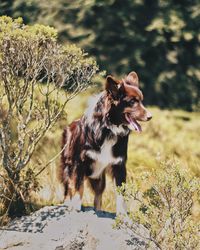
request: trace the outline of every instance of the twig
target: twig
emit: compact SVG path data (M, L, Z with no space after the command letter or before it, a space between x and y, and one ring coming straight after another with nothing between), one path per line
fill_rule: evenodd
M66 143L59 153L56 154L43 168L35 174L35 178L36 177L42 173L49 165L59 157L61 153L65 150L67 143Z

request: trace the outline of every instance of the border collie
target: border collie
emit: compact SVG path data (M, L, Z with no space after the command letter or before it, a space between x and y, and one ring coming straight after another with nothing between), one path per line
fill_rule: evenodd
M146 110L142 103L143 99L143 95L139 87L139 81L136 72L131 72L123 80L117 80L111 76L107 76L106 80L105 89L89 106L84 115L79 119L71 123L63 132L62 146L64 149L61 158L62 176L65 192L65 200L66 204L70 204L74 209L81 210L81 200L83 195L84 179L87 178L94 193L94 206L96 210L100 210L102 202L102 195L105 188L105 173L108 166L111 170L112 176L115 182L116 186L121 186L126 180L126 171L127 151L128 139L131 129L141 133L142 129L138 121L149 121L152 117L150 112ZM126 213L126 205L121 195L117 195L116 200L116 214Z

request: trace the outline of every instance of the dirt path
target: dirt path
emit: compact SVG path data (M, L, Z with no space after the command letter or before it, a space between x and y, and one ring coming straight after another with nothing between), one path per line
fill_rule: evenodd
M51 206L49 207L45 207L41 209L29 216L25 216L17 220L12 221L6 229L0 231L0 249L19 250L79 250L83 249L88 250L114 250L145 249L145 242L137 237L128 235L127 233L121 230L112 229L115 215L111 213L105 212L94 213L94 211L89 208L85 208L83 212L68 211L67 206Z

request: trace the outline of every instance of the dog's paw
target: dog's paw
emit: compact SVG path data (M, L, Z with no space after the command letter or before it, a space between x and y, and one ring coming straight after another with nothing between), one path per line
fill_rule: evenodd
M116 198L116 215L118 216L123 215L127 215L127 207L125 202L123 196L118 194Z
M69 199L65 199L64 203L65 207L66 205L70 211L81 211L81 208L82 202L81 198L79 194L75 194L71 199L67 198Z

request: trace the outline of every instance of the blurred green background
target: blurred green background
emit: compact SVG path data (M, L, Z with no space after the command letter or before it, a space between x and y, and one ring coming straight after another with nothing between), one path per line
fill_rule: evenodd
M181 163L181 168L185 168L195 176L200 177L200 97L200 62L199 58L200 52L200 0L105 0L11 0L0 0L0 15L7 15L14 18L22 17L25 24L33 24L37 23L55 27L58 31L58 38L61 43L75 43L82 48L96 59L101 71L105 70L107 74L112 74L118 77L123 77L133 70L138 73L146 104L151 105L150 110L153 114L153 120L143 125L143 132L140 136L133 132L130 137L127 166L129 181L134 181L142 173L159 167L158 162L168 158L177 158ZM47 133L41 142L31 160L30 166L35 168L42 167L54 156L59 152L61 145L61 136L63 129L68 123L82 115L87 105L88 99L92 93L99 93L99 85L79 95L69 103L66 109L66 116L61 119L52 130ZM39 193L35 193L32 202L43 204L54 204L63 200L63 187L58 181L56 174L60 161L59 157L40 175L42 188ZM112 182L109 178L103 201L103 209L115 211L114 191ZM92 204L93 197L90 191L84 193L84 204ZM199 206L196 206L193 213L199 218Z
M157 105L162 108L180 108L189 111L199 111L200 105L200 62L199 58L200 52L200 4L199 0L119 0L34 0L1 0L0 5L0 15L8 15L14 17L23 17L25 24L31 24L38 23L53 26L58 30L59 40L64 43L75 43L95 58L100 66L100 70L105 70L109 74L113 74L119 77L133 70L137 72L140 78L141 84L144 94L146 104L153 105Z

